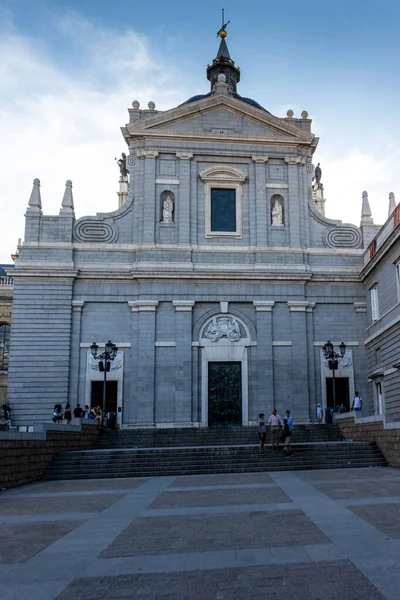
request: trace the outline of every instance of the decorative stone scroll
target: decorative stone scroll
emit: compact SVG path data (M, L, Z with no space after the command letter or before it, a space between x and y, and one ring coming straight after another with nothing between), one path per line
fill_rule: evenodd
M325 246L333 248L357 248L362 246L362 238L360 230L356 227L351 225L340 225L333 228L328 228L325 233L323 239Z
M119 233L117 227L113 221L107 221L99 219L95 217L83 217L77 221L74 230L74 239L79 242L109 243L113 243L117 241Z
M232 342L236 342L240 340L242 336L241 335L240 328L239 324L235 318L231 317L214 317L205 329L204 332L204 336L213 342L217 342L219 340L224 336Z

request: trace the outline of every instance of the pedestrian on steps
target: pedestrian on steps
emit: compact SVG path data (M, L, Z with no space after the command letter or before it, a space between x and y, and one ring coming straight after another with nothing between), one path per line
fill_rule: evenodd
M279 450L279 441L281 430L282 420L279 414L277 414L276 408L274 408L271 415L269 419L270 430L271 436L271 446L273 451Z
M264 418L265 417L264 413L260 413L259 416L258 430L259 432L259 453L264 455L265 451L266 429L266 424Z
M292 456L293 454L291 447L291 432L290 427L288 421L289 420L285 417L283 420L282 432L280 438L280 440L284 443L285 449L285 457L288 458Z

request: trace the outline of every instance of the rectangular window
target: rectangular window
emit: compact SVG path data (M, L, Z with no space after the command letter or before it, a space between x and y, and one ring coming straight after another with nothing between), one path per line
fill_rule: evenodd
M236 189L211 188L211 232L236 232Z
M371 308L372 320L376 322L379 318L379 313L378 292L378 286L375 286L370 289L371 304Z

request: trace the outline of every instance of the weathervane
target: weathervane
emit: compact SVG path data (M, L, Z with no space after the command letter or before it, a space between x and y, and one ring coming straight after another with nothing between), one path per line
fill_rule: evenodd
M221 39L225 39L227 36L226 28L230 21L229 21L226 23L224 23L224 9L222 9L222 25L216 35L220 37Z

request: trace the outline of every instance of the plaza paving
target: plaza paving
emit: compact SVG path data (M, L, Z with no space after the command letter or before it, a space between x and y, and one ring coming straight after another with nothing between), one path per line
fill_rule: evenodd
M294 600L400 600L400 470L386 468L174 477L44 482L0 492L0 600L86 600L132 598L147 600L253 600L256 596Z

